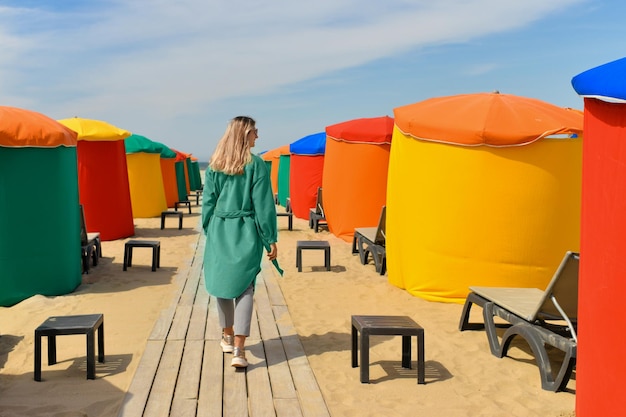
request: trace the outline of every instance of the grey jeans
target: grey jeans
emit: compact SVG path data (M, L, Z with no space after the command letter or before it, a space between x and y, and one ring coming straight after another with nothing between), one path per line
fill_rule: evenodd
M217 307L220 326L224 328L233 326L235 335L239 335L248 337L250 333L251 320L253 308L254 284L253 282L241 295L234 299L217 298Z

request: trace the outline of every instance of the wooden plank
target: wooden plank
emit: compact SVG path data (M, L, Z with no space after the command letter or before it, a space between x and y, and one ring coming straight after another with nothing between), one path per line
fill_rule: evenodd
M279 336L278 330L276 326L265 282L259 282L255 291L255 301L261 337L265 340L276 338L276 340Z
M248 402L246 384L246 370L242 368L233 368L230 364L231 355L230 354L224 358L224 367L223 371L224 383L223 392L222 413L223 417L248 417Z
M191 399L197 400L198 396L198 388L200 385L200 380L201 366L204 348L204 340L187 340L184 345L184 349L174 395L174 400ZM172 415L176 415L172 411ZM195 414L195 406L194 411Z
M259 320L257 312L256 305L253 305L253 310L251 319L250 330L250 334L247 339L246 344L247 345L253 341L260 341L261 338L259 326ZM256 296L255 299L256 301Z
M148 340L164 340L166 339L172 324L172 320L176 310L176 304L174 304L161 312L157 320L154 325Z
M183 351L184 341L180 340L172 340L166 342L165 346L146 406L144 414L148 417L168 417L172 400Z
M222 350L218 340L207 340L205 344L200 383L198 403L197 416L216 417L222 417L223 368L224 363Z
M268 373L271 383L273 398L290 399L297 399L297 395L282 343L280 339L271 339L269 340L263 340Z
M206 329L207 317L208 311L208 307L205 303L204 305L198 304L199 305L194 304L192 307L192 311L189 326L186 337L186 340L204 340L204 337Z
M127 391L121 408L118 414L119 417L142 417L145 407L161 357L164 348L165 342L161 341L148 341L134 376Z
M284 297L280 288L278 284L277 279L282 279L274 269L272 265L265 258L262 263L262 272L263 278L267 288L268 296L272 305L280 305L285 306L286 304Z
M196 417L197 401L196 399L180 399L174 398L173 402L171 407L170 416L183 417Z
M274 311L277 318L277 323L293 379L300 401L304 416L330 416L328 409L316 380L308 362L304 349L298 336L295 330L286 306L274 306Z
M208 307L208 313L205 337L206 340L215 340L220 341L222 336L222 330L219 324L218 314L217 309L217 302L215 297L210 296Z
M167 336L167 340L184 340L186 336L188 327L189 326L192 309L192 305L180 305L176 310L170 330Z
M249 344L247 357L249 364L247 371L248 399L249 399L250 417L276 417L273 404L271 387L269 377L265 363L265 353L262 343Z
M276 412L277 417L301 417L303 416L299 401L296 399L275 399L274 404Z

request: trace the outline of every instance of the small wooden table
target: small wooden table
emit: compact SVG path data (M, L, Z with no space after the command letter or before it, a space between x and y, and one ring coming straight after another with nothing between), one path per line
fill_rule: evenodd
M104 326L102 314L90 314L88 315L58 316L50 317L35 329L34 379L36 381L41 381L41 356L42 352L41 341L42 336L48 336L48 365L52 365L57 363L56 347L56 336L63 335L70 335L85 334L87 338L87 379L95 379L95 332L98 331L98 362L104 363Z
M407 316L376 316L352 315L352 367L358 367L358 362L357 351L359 347L358 338L358 332L361 332L360 351L361 360L360 381L363 383L369 383L369 335L398 335L402 336L402 367L410 369L411 365L411 337L416 335L418 344L417 353L417 384L425 384L424 341L424 329L412 319Z
M325 262L325 267L327 271L330 271L331 260L330 245L328 241L297 241L296 266L298 268L298 272L302 272L302 250L324 250L325 256L324 258Z
M160 241L146 240L130 240L125 243L124 259L123 270L126 271L128 267L132 267L132 258L133 248L138 247L148 247L153 249L152 264L152 271L154 272L160 265Z
M182 229L183 221L183 213L178 211L163 211L161 214L161 229L164 229L165 225L165 220L166 216L178 216L179 221L179 225L178 230Z

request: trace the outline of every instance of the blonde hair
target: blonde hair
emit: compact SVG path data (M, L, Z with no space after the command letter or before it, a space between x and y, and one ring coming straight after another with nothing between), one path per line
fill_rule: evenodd
M210 159L209 164L212 170L222 172L229 175L233 175L242 174L245 166L252 160L251 151L251 144L248 138L248 134L255 129L256 122L251 118L247 116L237 116L230 121L224 134L217 146L215 151Z

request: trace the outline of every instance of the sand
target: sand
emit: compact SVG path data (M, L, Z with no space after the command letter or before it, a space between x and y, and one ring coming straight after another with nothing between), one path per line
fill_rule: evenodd
M385 276L377 275L373 264L361 265L357 256L351 254L351 245L326 231L315 234L308 226L308 221L294 218L294 231L287 231L287 218L279 217L279 260L286 273L279 282L309 360L332 416L521 416L562 417L575 415L575 379L570 380L567 391L555 393L542 390L537 365L527 345L518 342L509 352L510 357L499 359L491 355L484 331L458 331L458 324L462 306L425 301L389 284ZM116 417L135 372L150 332L161 311L169 306L180 280L187 273L199 235L199 207L193 206L194 215L185 215L185 229L179 230L172 226L177 220L169 217L167 229L160 231L160 218L135 220L137 238L159 238L162 243L161 267L156 273L150 270L150 249L135 250L132 269L122 272L124 240L103 242L104 259L83 276L82 284L73 293L56 297L34 296L11 307L0 307L0 416L48 416L63 417L86 416ZM359 369L350 367L350 317L355 314L408 315L425 328L426 385L416 385L415 369L407 371L400 367L400 337L372 337L370 353L370 384L359 383ZM49 316L100 313L105 314L106 367L99 366L96 380L85 380L84 335L58 337L59 364L49 367L43 358L44 382L33 381L34 329ZM324 270L322 252L304 251L302 273L295 268L295 241L327 239L332 247L332 271ZM477 308L472 318L479 321L481 310Z

